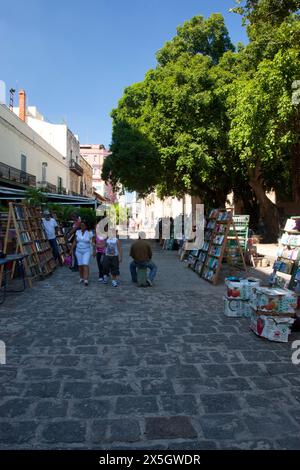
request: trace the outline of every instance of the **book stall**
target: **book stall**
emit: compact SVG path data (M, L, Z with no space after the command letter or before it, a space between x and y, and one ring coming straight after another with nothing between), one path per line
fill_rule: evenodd
M3 253L6 255L19 254L24 255L24 269L27 282L31 288L33 280L46 277L54 270L56 266L50 245L46 237L44 229L42 224L40 211L38 209L21 204L10 202L7 216L5 233L3 245ZM12 264L10 276L12 280L14 278L16 265L14 261ZM0 286L2 286L3 270L1 267L0 276Z
M208 216L204 234L204 242L200 249L189 252L187 261L189 267L195 271L204 279L215 285L217 284L223 261L225 261L232 266L238 266L241 264L243 269L247 272L247 269L244 257L243 246L245 247L247 243L247 230L243 232L244 239L240 242L239 234L235 226L234 217L231 210L221 209L212 209ZM249 222L249 216L246 221Z

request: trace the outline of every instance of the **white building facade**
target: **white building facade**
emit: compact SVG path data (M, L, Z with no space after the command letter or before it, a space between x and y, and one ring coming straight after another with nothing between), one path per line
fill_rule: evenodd
M3 104L0 104L0 161L2 178L8 177L12 179L21 177L22 183L22 175L26 186L27 175L32 177L30 186L34 186L34 178L37 186L43 186L50 192L55 192L59 184L63 187L68 188L69 170L64 155L51 145L24 121ZM14 178L14 174L19 176Z

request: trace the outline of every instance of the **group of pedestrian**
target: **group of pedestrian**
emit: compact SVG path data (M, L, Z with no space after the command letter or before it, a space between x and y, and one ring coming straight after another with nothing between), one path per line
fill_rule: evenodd
M97 225L94 230L91 230L86 221L73 216L73 226L68 235L68 240L72 242L71 246L70 253L74 261L73 266L78 267L80 282L86 286L89 284L89 267L91 255L96 258L99 272L99 283L106 284L108 283L109 276L111 276L111 283L113 287L118 287L118 278L120 274L120 266L123 256L122 244L117 231L113 230L110 231L107 225L104 228L104 233L100 233ZM137 283L137 268L149 269L149 275L147 279L147 284L151 287L157 272L157 268L152 259L152 250L150 245L145 239L145 233L139 232L139 239L132 244L130 251L130 255L133 259L130 265L130 270L132 282ZM59 260L59 254L56 239L58 226L56 220L52 218L49 211L45 211L43 221L46 234L52 248L54 258Z

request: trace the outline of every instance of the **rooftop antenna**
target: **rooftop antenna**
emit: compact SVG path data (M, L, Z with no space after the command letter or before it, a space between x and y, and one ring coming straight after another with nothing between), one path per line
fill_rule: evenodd
M9 107L11 111L13 111L14 101L14 94L16 90L12 88L10 90L10 96Z

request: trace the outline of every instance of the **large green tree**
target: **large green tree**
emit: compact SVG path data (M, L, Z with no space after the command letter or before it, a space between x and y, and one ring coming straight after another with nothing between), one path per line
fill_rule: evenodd
M115 184L119 181L129 189L134 189L144 194L155 186L161 195L180 195L187 193L200 195L212 204L224 204L227 192L231 189L231 176L228 167L230 160L228 141L228 122L223 102L214 91L215 85L212 70L226 51L233 51L233 46L230 40L222 15L215 14L206 20L202 17L196 17L179 27L177 35L157 53L158 64L156 69L148 72L143 82L127 88L117 107L113 112L113 139L112 148L113 156L106 160L103 176Z

